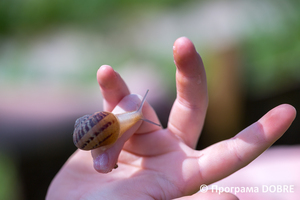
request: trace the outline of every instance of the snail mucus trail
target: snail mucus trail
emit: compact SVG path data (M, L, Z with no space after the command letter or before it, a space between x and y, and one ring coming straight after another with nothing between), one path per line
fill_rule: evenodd
M114 113L104 111L95 113L90 115L86 115L82 117L77 119L75 123L73 135L73 140L76 147L83 150L91 150L96 148L110 145L114 144L119 137L126 131L130 128L137 122L141 120L160 126L162 126L153 122L149 120L143 118L142 109L144 103L149 90L147 90L139 107L136 111L122 113L120 114L112 114Z

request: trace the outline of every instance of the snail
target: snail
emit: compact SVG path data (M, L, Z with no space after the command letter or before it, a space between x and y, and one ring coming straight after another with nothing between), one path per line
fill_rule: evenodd
M95 113L90 115L86 115L77 119L74 126L73 139L75 146L80 149L85 150L90 150L101 147L109 146L115 143L120 136L137 122L141 120L160 126L162 126L153 122L149 120L143 118L142 109L144 103L149 90L147 90L146 94L145 94L139 107L136 111L122 113L120 114L112 114L114 113L104 111Z

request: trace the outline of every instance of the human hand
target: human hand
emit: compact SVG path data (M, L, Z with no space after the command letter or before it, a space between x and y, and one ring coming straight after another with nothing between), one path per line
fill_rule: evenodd
M191 42L186 38L178 38L174 44L173 49L174 59L177 69L176 75L177 97L172 108L167 128L163 129L146 122L139 122L129 130L110 148L104 151L97 149L92 151L92 157L89 152L78 150L71 156L56 176L49 187L46 199L170 199L180 197L187 199L203 198L208 199L236 199L234 195L223 193L221 197L218 193L199 193L189 196L199 190L201 184L209 184L219 180L231 174L245 166L257 157L280 137L290 125L295 117L295 109L289 105L281 105L270 111L258 121L242 131L233 138L220 142L200 151L194 150L204 122L208 101L205 72L202 61ZM104 109L110 111L117 105L122 105L113 112L119 112L121 108L128 110L134 110L139 102L137 96L129 96L129 90L120 76L110 66L103 66L98 70L97 78L104 100ZM155 112L146 102L143 108L144 117L154 122L158 122ZM109 173L103 173L111 171L118 160L119 168Z
M219 187L227 188L230 188L231 192L241 199L245 200L262 199L266 200L275 199L279 199L298 200L300 195L300 175L299 171L300 165L300 145L275 145L270 148L248 165L242 169L223 179L210 185L213 190L220 189L219 193L223 190ZM241 188L251 188L256 188L255 192L248 190L242 193Z

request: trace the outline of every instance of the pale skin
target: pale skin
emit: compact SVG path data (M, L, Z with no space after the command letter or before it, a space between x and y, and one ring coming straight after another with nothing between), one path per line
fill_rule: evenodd
M240 132L233 138L220 142L200 151L194 150L202 129L208 105L208 99L205 70L202 61L193 44L189 39L183 37L176 40L173 47L174 61L177 69L176 76L177 97L173 105L170 115L168 125L166 129L144 122L140 121L128 131L112 146L104 151L103 149L96 149L91 152L78 150L71 156L53 180L48 190L46 199L176 199L238 199L232 194L219 194L210 192L193 194L199 190L201 184L210 184L223 178L246 166L283 135L295 118L296 112L292 106L285 104L271 110L256 122ZM126 84L117 72L113 70L110 66L104 65L97 71L97 78L104 100L104 109L111 112L118 104L119 106L112 112L117 113L123 110L134 110L141 100L135 95L131 95ZM149 104L145 103L143 109L144 117L159 124L157 116ZM118 163L118 169L112 169Z

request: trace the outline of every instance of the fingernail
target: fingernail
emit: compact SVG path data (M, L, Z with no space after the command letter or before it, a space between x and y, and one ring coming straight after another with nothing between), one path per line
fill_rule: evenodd
M96 170L101 173L107 173L111 171L112 171L112 170L109 165L109 158L107 153L105 152L95 158L94 161L94 166L95 170Z

